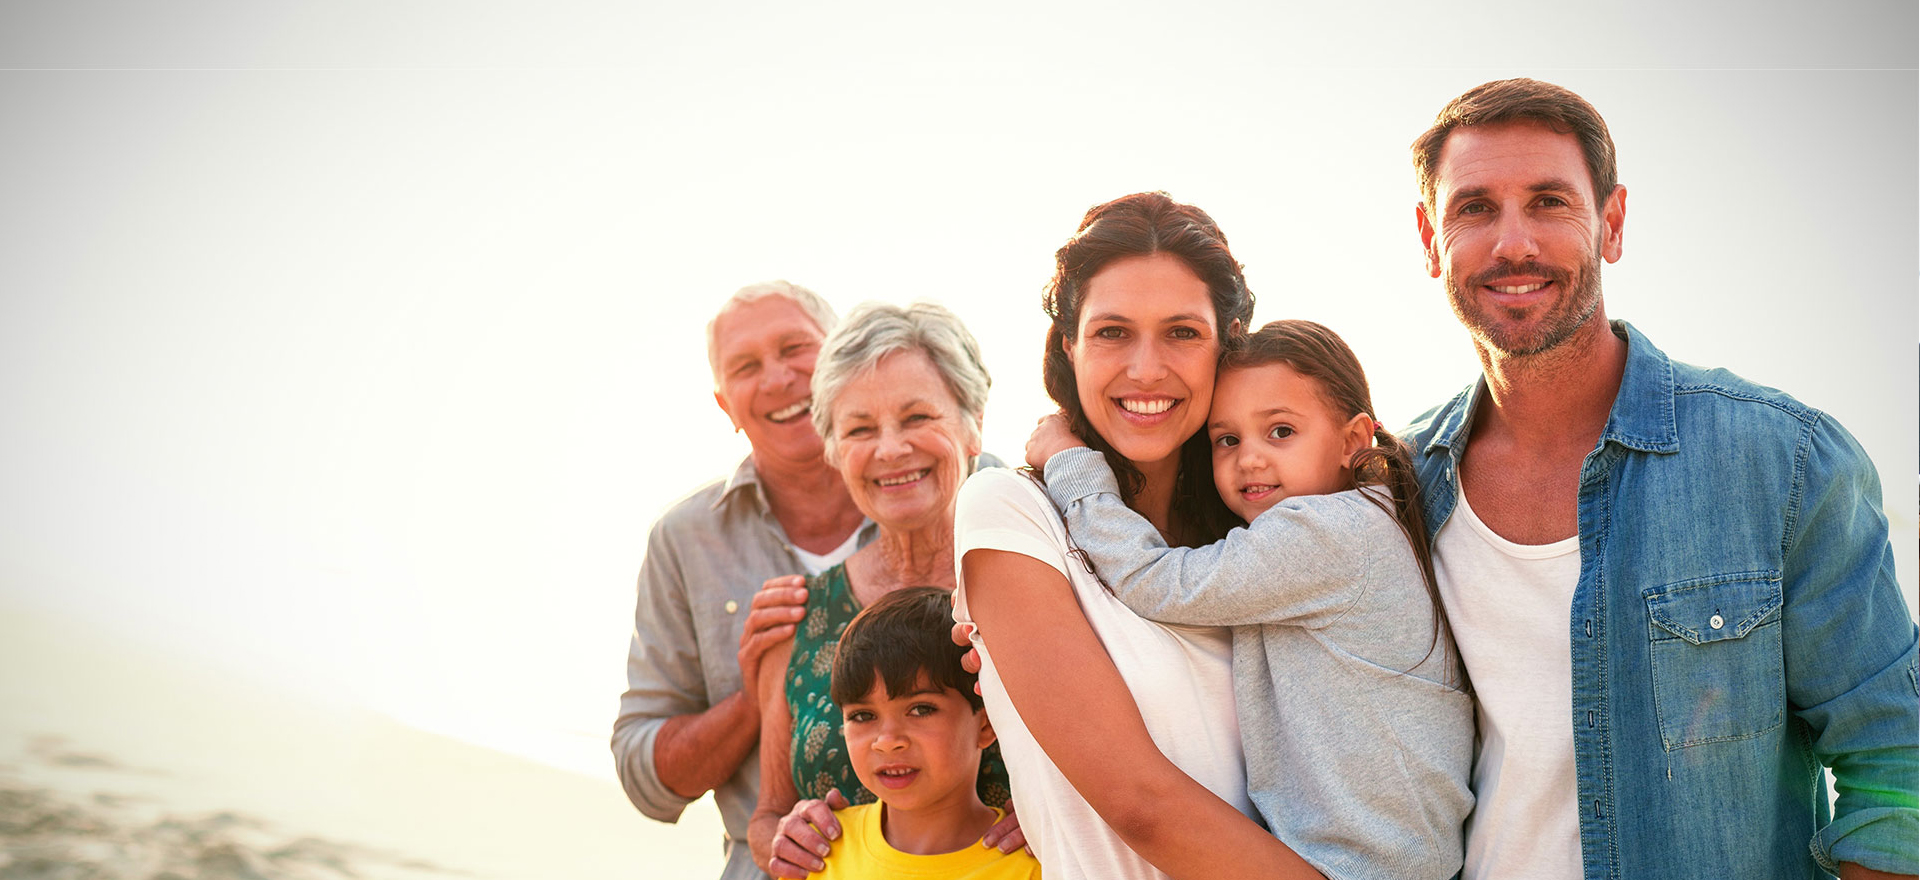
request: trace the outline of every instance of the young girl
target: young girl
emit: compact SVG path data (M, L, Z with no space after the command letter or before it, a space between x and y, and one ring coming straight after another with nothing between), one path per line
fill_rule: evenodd
M1350 349L1330 329L1308 321L1278 321L1267 325L1222 359L1207 422L1215 487L1226 506L1248 525L1209 547L1171 548L1151 524L1123 503L1104 457L1083 445L1057 416L1044 421L1028 444L1028 462L1043 464L1048 494L1061 511L1069 534L1116 597L1144 618L1165 623L1232 626L1233 684L1252 800L1273 834L1328 877L1447 878L1461 868L1463 823L1474 803L1468 785L1474 730L1472 708L1437 598L1408 449L1374 420L1364 373Z

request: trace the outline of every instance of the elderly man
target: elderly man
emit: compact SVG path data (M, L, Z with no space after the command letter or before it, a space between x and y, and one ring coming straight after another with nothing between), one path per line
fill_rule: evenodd
M1877 478L1859 445L1830 417L1774 389L1670 359L1628 323L1608 321L1601 292L1600 264L1620 259L1627 190L1615 182L1614 145L1598 112L1573 92L1527 79L1486 83L1451 102L1412 147L1423 197L1415 214L1430 273L1441 280L1481 359L1483 379L1417 422L1408 436L1418 459L1442 596L1480 705L1465 878L1778 877L1912 875L1916 869L1916 628L1897 588ZM1832 767L1840 794L1831 816L1821 766Z
M846 559L873 531L853 504L838 472L827 466L810 414L810 380L820 343L836 318L820 296L780 280L745 287L728 299L708 326L708 350L718 404L752 448L730 478L710 483L674 505L652 528L639 580L627 684L611 740L618 776L630 800L645 816L675 822L687 804L712 789L727 831L725 880L763 877L745 843L745 831L757 798L759 705L741 682L754 680L766 650L791 636L806 597L798 573L818 573Z

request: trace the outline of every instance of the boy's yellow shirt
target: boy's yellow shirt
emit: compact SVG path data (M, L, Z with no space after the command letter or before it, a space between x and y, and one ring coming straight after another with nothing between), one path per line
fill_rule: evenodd
M1039 862L1025 849L1009 854L975 844L956 852L933 855L919 855L900 852L887 843L881 830L882 804L875 803L846 808L835 813L845 834L825 860L824 870L812 876L821 880L880 880L884 878L963 878L967 880L1037 880L1042 876ZM996 820L1002 813L996 808Z

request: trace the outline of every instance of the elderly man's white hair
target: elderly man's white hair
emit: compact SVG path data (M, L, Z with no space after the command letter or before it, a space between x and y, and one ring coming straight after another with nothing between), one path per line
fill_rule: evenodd
M821 297L808 289L784 280L773 280L746 286L733 293L722 305L705 327L709 361L716 391L720 384L719 343L717 336L717 329L720 318L736 308L769 296L784 297L796 305L815 322L823 336L831 332L837 323L837 317L831 306Z

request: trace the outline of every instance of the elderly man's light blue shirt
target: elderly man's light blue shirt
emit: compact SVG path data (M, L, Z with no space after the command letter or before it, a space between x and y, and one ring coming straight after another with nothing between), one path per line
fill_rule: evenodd
M1586 878L1733 877L1819 877L1847 862L1894 873L1916 872L1916 740L1920 738L1914 622L1897 588L1877 476L1861 448L1830 416L1727 372L1673 362L1624 321L1613 327L1629 343L1626 369L1604 433L1581 470L1578 503L1581 568L1568 619L1572 641L1572 706L1581 846ZM1436 533L1456 507L1459 466L1485 386L1481 382L1424 416L1407 432L1423 487L1428 529ZM1821 766L1832 767L1839 795L1831 816Z

